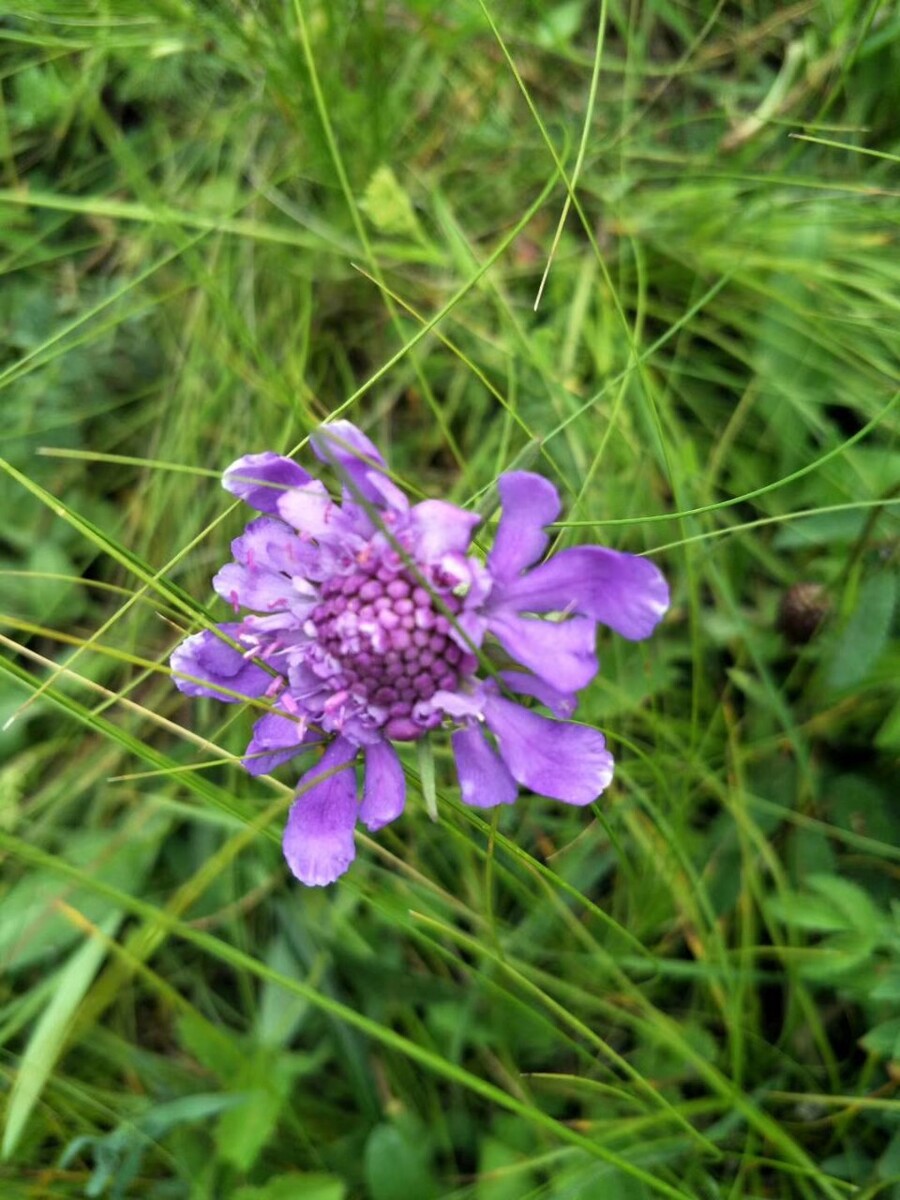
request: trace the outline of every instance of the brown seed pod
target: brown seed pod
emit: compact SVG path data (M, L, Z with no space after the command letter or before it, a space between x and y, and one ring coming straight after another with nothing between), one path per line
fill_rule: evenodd
M824 585L815 582L805 581L792 584L783 595L778 609L777 627L791 644L800 645L809 642L830 610L830 600Z

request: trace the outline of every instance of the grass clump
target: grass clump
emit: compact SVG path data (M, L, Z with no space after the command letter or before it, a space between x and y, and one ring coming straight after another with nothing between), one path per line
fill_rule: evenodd
M4 420L0 563L3 731L0 794L4 1195L294 1200L690 1198L891 1196L900 1186L896 768L900 739L897 639L897 183L900 17L884 3L710 4L219 3L41 2L4 15L0 126L0 382ZM296 771L253 781L237 765L251 717L182 700L163 665L194 617L224 618L208 582L241 525L216 479L238 454L295 448L324 417L339 410L368 429L411 492L473 503L525 452L565 495L561 542L596 541L655 556L674 586L673 612L652 644L600 643L603 671L578 712L607 732L619 764L616 784L591 811L528 798L494 818L459 805L446 746L437 745L438 824L419 808L413 762L407 818L363 845L351 875L326 893L287 884L278 839Z

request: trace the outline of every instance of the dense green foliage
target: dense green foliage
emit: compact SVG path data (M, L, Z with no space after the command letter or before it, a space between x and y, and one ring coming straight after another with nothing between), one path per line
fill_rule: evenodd
M0 719L19 714L0 736L0 1035L5 1123L0 1192L6 1198L143 1197L149 1200L585 1200L900 1197L900 876L898 574L900 10L877 0L769 2L386 0L13 0L0 19L0 394L4 471L0 476ZM297 449L323 416L341 410L368 430L411 493L489 504L495 476L525 453L566 495L561 544L593 540L653 555L673 584L673 611L648 644L601 637L602 672L578 715L605 730L620 766L609 793L585 811L527 795L495 818L460 806L446 739L435 739L441 819L427 820L412 754L406 817L361 846L351 873L329 890L305 890L286 876L278 841L297 766L254 781L237 766L252 714L178 695L164 665L185 628L226 614L208 586L244 516L217 485L221 467L246 451Z

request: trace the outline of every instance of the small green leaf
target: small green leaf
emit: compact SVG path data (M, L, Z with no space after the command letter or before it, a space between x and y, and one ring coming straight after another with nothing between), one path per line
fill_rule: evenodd
M263 1185L239 1187L232 1195L232 1200L345 1200L346 1186L343 1181L333 1176L320 1173L292 1173L272 1178Z
M309 1002L267 978L262 985L257 1016L255 1022L254 1037L260 1044L275 1047L287 1046L309 1010ZM290 978L298 977L298 962L285 937L279 936L274 939L265 956L266 965L275 971Z
M429 1200L437 1195L437 1188L430 1167L430 1145L423 1129L417 1136L413 1129L385 1123L377 1126L369 1136L364 1152L364 1169L371 1200Z
M892 1061L900 1061L900 1017L895 1017L879 1024L872 1028L860 1039L860 1043L867 1052Z
M879 981L872 990L869 997L873 1002L884 1001L896 1002L900 1006L900 966L895 966L890 969Z
M238 1074L244 1063L244 1053L240 1044L197 1012L186 1012L176 1022L182 1046L203 1066L221 1079L228 1079Z
M834 649L825 668L825 676L828 686L835 690L845 690L864 679L888 643L897 592L897 574L890 570L883 570L869 576L861 585L855 608L834 643Z
M877 748L884 751L900 751L900 701L898 701L888 715L875 736L874 743Z
M866 891L850 880L834 875L817 874L808 877L807 882L809 888L833 905L835 909L846 916L849 926L869 935L877 932L884 923L884 918Z
M584 0L567 0L547 11L535 33L535 39L538 44L546 48L557 48L567 45L577 34L582 24L584 12Z
M249 1171L276 1130L281 1114L288 1102L295 1080L318 1069L328 1054L328 1048L324 1045L309 1053L288 1053L279 1049L247 1046L241 1054L241 1064L238 1070L229 1072L228 1085L236 1094L237 1106L224 1113L216 1129L215 1138L220 1157L242 1172Z
M382 164L373 174L366 187L361 207L377 230L389 236L420 238L421 232L411 200L390 166Z
M245 1092L239 1106L223 1114L216 1131L216 1145L220 1158L242 1172L247 1172L256 1161L263 1148L275 1131L285 1099L274 1088L258 1087Z
M822 933L845 931L852 927L847 915L825 897L808 895L803 893L790 893L783 896L769 898L766 903L767 910L777 919L788 927Z
M488 1137L481 1143L479 1159L479 1173L475 1190L476 1200L521 1200L522 1196L530 1193L535 1186L535 1179L523 1155L517 1150L496 1138Z

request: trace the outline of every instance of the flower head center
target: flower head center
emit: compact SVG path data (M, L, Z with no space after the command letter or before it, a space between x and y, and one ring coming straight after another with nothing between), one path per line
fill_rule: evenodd
M382 560L356 565L347 573L335 576L322 583L319 602L308 616L307 631L338 669L329 677L333 700L340 704L346 696L362 702L390 739L416 740L440 720L414 718L414 709L440 690L454 690L461 675L474 671L475 660L453 640L451 620L446 615L459 613L463 602L450 591L454 581L444 581L434 569L419 568L432 587L426 589L403 563ZM434 600L439 595L445 611Z

